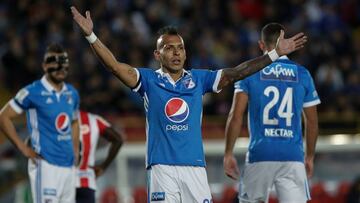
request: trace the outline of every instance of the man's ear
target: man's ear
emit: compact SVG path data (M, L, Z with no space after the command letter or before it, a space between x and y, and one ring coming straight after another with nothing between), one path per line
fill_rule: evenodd
M45 63L43 61L42 66L42 68L45 73L46 73L47 69Z
M156 49L156 51L155 49L153 53L155 58L158 62L160 59L160 51Z
M258 40L258 42L259 48L263 51L261 52L265 52L266 51L266 47L265 43L261 40Z

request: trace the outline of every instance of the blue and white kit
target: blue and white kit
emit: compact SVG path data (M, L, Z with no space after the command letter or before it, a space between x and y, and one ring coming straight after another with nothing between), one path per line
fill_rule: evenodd
M31 139L31 145L35 152L39 154L41 158L37 160L36 164L29 160L29 173L33 195L35 202L44 202L51 199L53 203L59 201L60 196L67 194L66 198L70 198L69 202L72 202L72 198L75 194L75 179L73 166L74 162L74 156L71 125L73 120L77 119L79 104L79 96L75 88L68 84L64 84L61 92L56 92L53 86L47 80L45 76L40 80L38 80L20 90L15 97L10 102L10 107L19 114L26 110L27 124Z
M170 202L176 199L186 199L191 202L206 202L211 200L211 195L207 180L206 172L204 168L206 164L203 149L201 128L202 116L202 99L204 94L208 92L219 92L218 86L222 71L199 70L195 69L184 71L182 77L177 81L173 81L169 74L164 72L160 69L155 71L151 69L142 68L138 68L138 83L133 91L138 92L143 98L146 117L147 152L146 159L148 174L149 199L152 201L161 201ZM191 189L196 180L201 187L197 190ZM193 173L185 172L192 169ZM195 178L191 174L198 174ZM173 170L169 170L168 167L173 167ZM168 186L164 188L164 183ZM181 193L181 197L177 196Z
M291 61L285 56L283 56L259 72L253 75L235 83L235 94L241 92L248 94L248 127L250 139L245 168L242 172L239 195L240 200L248 201L261 200L266 202L271 188L275 185L280 202L305 202L310 199L304 163L304 153L302 135L302 109L320 104L320 101L311 76L307 69Z

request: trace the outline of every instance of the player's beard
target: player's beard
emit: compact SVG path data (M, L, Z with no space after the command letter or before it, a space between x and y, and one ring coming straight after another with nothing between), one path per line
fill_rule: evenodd
M48 77L51 81L57 85L58 85L64 82L64 79L58 79L56 76L52 75L57 73L54 72L52 73L48 73ZM66 74L68 73L63 73Z

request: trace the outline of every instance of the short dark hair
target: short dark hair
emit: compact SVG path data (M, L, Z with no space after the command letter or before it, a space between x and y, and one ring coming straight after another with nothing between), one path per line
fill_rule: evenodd
M269 23L262 28L261 33L261 38L267 47L268 46L273 46L275 45L280 34L281 29L282 30L285 30L284 26L278 23Z
M169 35L177 35L179 34L177 28L174 26L166 26L161 28L160 28L157 33L158 33L159 36L166 34Z
M52 52L55 53L61 53L65 52L65 50L62 45L61 45L57 43L52 43L48 45L46 49L46 53Z

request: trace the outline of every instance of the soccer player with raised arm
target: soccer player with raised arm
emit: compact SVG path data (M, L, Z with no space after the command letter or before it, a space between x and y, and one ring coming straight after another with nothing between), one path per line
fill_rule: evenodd
M228 118L226 129L226 144L224 160L224 169L226 174L233 179L237 179L240 173L233 152L233 148L242 126L244 114L248 108L248 126L250 138L250 142L244 168L242 171L239 189L239 198L241 203L250 203L267 202L270 190L274 184L280 203L304 203L310 199L307 178L313 175L313 162L318 131L317 110L316 106L320 103L311 75L306 68L290 60L285 54L257 73L235 83L235 90L233 102ZM265 54L275 48L278 37L282 35L283 26L277 23L269 23L262 29L259 44L260 48ZM302 138L302 111L305 117L305 128L306 146L305 159Z
M93 32L93 23L90 16L90 12L86 11L85 17L80 14L75 7L71 7L73 18L85 35L95 53L105 66L109 70L125 84L143 97L146 117L146 133L147 139L146 146L146 165L148 177L148 188L149 202L181 202L185 203L196 202L204 203L211 202L211 194L207 179L201 133L202 105L203 94L210 92L218 92L225 86L252 74L258 71L275 60L281 55L285 55L303 47L306 37L301 33L285 40L281 34L278 45L266 55L243 63L233 68L228 68L216 71L192 69L185 70L184 65L186 54L184 42L178 31L170 26L160 30L153 56L160 64L161 68L155 71L149 68L135 68L127 64L118 62L110 51L96 36Z
M67 53L60 44L51 44L47 48L42 65L45 75L39 80L37 80L20 90L3 108L0 113L0 128L15 146L29 159L28 166L28 172L30 180L33 200L34 203L75 203L75 172L74 163L76 163L79 143L79 128L78 119L79 97L78 93L74 87L64 82L68 74L69 65L69 61ZM29 129L30 137L31 146L27 146L17 133L12 120L26 110L28 131Z

